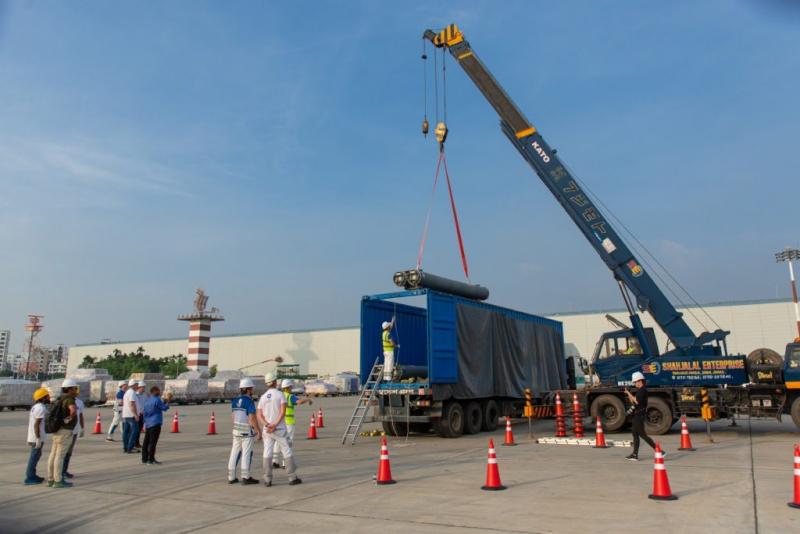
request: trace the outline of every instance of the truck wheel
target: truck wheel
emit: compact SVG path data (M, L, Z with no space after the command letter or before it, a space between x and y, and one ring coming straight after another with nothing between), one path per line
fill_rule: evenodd
M481 431L483 415L479 402L475 401L469 401L464 408L464 434L475 434Z
M645 425L647 434L660 435L666 434L672 426L673 422L673 416L672 411L668 403L660 398L657 397L649 399L647 410L647 415Z
M794 423L800 429L800 395L794 399L791 405L791 416Z
M382 424L383 429L386 434L393 437L398 436L403 436L407 435L408 431L408 424L403 422L395 421L383 421Z
M456 438L462 435L464 428L464 411L461 405L458 401L449 401L444 405L442 416L439 421L437 430L442 437L449 438Z
M599 416L603 423L604 429L610 431L614 432L622 429L626 421L626 415L624 405L621 399L614 395L609 394L599 395L592 403L590 409L590 413L594 421Z
M483 402L482 425L481 429L484 431L493 432L498 428L499 408L497 402L492 399Z

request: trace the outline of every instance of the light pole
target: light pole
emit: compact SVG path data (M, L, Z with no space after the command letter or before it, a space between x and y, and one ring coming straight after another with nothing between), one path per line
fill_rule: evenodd
M776 260L778 262L788 262L789 268L792 292L795 314L798 332L798 336L795 342L800 342L800 304L798 304L798 295L795 278L793 264L793 260L800 260L800 250L787 247L784 250L775 254Z

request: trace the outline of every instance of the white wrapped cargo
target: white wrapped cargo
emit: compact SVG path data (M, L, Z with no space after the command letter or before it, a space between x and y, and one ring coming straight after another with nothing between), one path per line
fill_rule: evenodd
M92 368L88 369L74 369L67 373L66 377L81 381L102 380L108 380L112 378L106 369L98 368Z
M217 401L232 400L239 396L239 378L219 378L215 377L208 380L208 396L210 400Z
M335 386L338 393L348 395L358 393L360 385L360 380L359 376L353 373L340 373L324 380L324 382Z
M166 380L163 389L164 393L171 393L173 402L181 403L194 402L203 402L209 398L209 392L208 381L204 379L174 379L172 380Z
M0 409L24 408L28 408L33 405L33 394L39 387L39 383L26 380L14 379L5 379L0 379Z
M338 393L335 385L319 380L316 381L307 381L305 384L305 394L309 396L326 396L335 395Z
M214 378L209 378L209 380L232 379L240 379L245 377L247 375L243 371L235 370L221 370L223 371L218 371Z
M187 372L180 373L177 377L177 379L185 380L208 379L208 375L207 371L185 371Z
M51 400L54 400L61 395L61 385L65 379L52 379L54 380L49 380L42 383L42 387L47 388L50 392ZM91 392L90 381L86 380L74 379L78 385L80 389L78 397L86 404L90 404L90 396Z
M250 377L254 384L254 388L253 395L255 399L266 393L267 387L265 381L264 376L250 376Z
M105 386L107 380L103 379L94 379L90 381L90 402L93 404L104 404L108 398L106 393ZM113 399L113 392L112 397Z
M164 381L165 377L162 373L132 373L129 378L133 380L143 380L147 383L151 381L157 382L158 381Z

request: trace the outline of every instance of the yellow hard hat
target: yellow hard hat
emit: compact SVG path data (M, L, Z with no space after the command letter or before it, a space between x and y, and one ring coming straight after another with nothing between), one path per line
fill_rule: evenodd
M50 394L48 389L42 387L38 389L34 392L33 397L34 401L37 402Z

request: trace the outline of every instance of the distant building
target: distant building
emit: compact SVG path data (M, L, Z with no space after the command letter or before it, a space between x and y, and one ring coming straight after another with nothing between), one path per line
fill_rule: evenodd
M11 334L10 330L0 330L0 369L5 370L10 369L10 365L8 363L8 357L10 349L10 338Z

